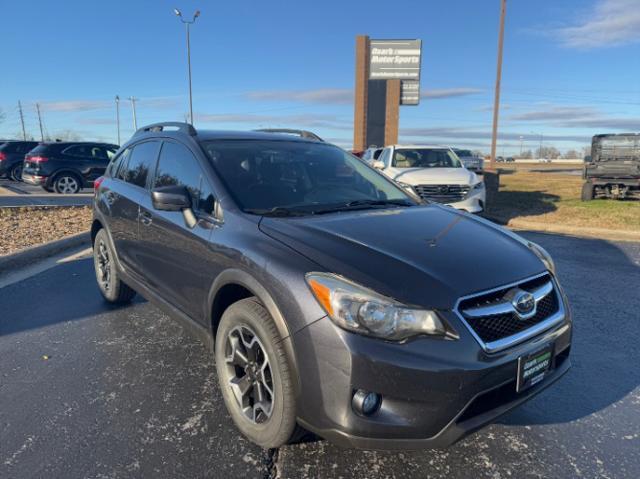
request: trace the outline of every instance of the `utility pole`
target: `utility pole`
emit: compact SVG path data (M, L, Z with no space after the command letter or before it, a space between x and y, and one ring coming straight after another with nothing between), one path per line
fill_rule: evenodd
M134 131L137 131L137 123L136 110L135 103L138 99L131 96L130 98L129 96L130 103L131 101L132 109L133 121Z
M521 135L519 138L520 140L520 157L522 157L523 148L523 144L524 136Z
M490 165L491 170L495 169L496 146L497 139L498 123L500 103L501 73L502 74L503 45L504 35L504 27L506 11L506 0L501 0L501 10L499 31L498 48L497 68L496 79L493 117L492 138Z
M39 103L36 103L36 108L38 117L40 133L41 133L41 141L44 142L44 134L43 129L41 112Z
M193 126L194 119L193 118L192 90L191 60L190 57L190 25L193 24L200 15L200 11L196 10L191 21L188 21L183 18L182 14L179 9L174 9L175 15L179 17L181 21L186 27L187 58L188 62L188 72L189 94L189 100L190 122Z
M20 117L22 129L23 137L23 141L27 141L26 134L24 119L23 111L20 100L19 102L18 100L18 106Z
M116 111L117 131L117 143L119 147L121 145L120 126L120 111L119 107L120 99L119 95L115 96Z
M541 133L540 136L539 156L541 159L544 155L543 154L543 133Z

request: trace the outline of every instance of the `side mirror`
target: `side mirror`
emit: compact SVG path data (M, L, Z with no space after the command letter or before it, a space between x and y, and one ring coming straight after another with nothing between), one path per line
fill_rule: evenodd
M183 186L173 186L167 186L155 188L151 193L153 207L157 210L166 211L180 211L192 208L191 207L191 197L187 188Z
M376 160L372 162L372 166L377 169L379 169L381 170L385 168L385 163L379 160Z

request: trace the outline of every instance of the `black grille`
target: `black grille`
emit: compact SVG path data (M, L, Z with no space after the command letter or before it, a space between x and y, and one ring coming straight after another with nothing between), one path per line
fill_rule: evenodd
M423 199L440 203L451 203L464 200L469 192L470 187L467 185L418 185L413 187L421 198Z
M532 317L525 320L521 319L514 313L473 318L465 316L465 319L481 340L487 343L511 336L527 329L547 319L559 310L559 300L555 289L538 302L536 314ZM464 309L491 304L501 300L510 288L465 300L458 306L464 317ZM520 289L531 291L550 281L548 274L541 277L519 284Z

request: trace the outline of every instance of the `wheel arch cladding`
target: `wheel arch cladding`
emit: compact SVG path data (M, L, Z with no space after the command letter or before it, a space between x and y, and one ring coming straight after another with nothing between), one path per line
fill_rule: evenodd
M208 299L209 310L211 317L212 332L215 334L219 320L226 308L231 304L236 301L247 297L254 296L260 301L270 314L283 340L291 335L283 315L270 294L262 284L247 272L236 269L228 269L219 274L213 284L209 292ZM235 301L231 301L234 297Z
M211 331L215 341L216 332L219 322L227 307L239 300L249 297L255 297L269 313L279 333L286 351L296 394L300 391L299 387L300 383L295 353L291 339L289 329L282 313L270 294L255 278L245 271L234 269L229 269L218 275L211 288L208 297Z
M103 228L103 226L99 219L93 219L90 232L91 240L91 242L92 246L95 241L96 236L99 230Z

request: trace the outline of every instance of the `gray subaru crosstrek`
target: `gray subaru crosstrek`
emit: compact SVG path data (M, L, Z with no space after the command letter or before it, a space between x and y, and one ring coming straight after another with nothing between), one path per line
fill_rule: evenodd
M241 433L263 447L276 447L298 439L307 431L349 447L384 449L413 449L448 445L527 400L560 378L569 368L572 325L568 306L549 255L539 246L478 217L436 204L426 204L357 158L331 144L274 133L198 131L184 123L160 123L140 129L112 160L104 176L96 181L92 231L96 277L103 296L112 303L129 302L137 292L203 334L211 344L224 403Z

